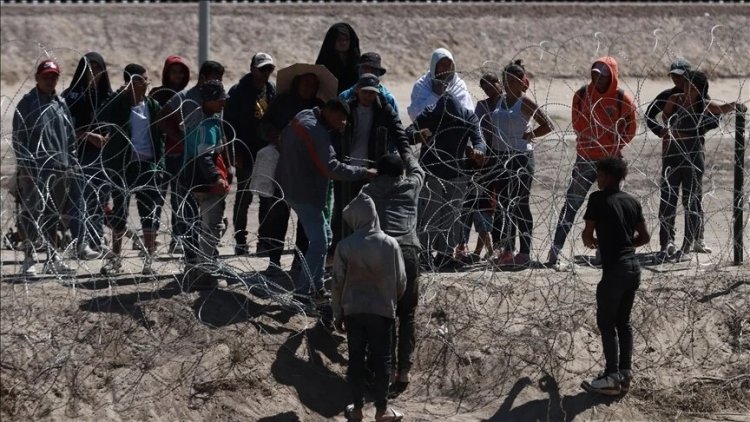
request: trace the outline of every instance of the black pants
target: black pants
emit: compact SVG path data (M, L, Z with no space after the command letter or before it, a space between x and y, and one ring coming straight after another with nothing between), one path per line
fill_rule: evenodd
M702 179L704 171L704 155L702 151L695 152L671 153L662 158L662 166L661 197L659 209L660 230L659 234L660 245L664 247L675 240L675 230L676 210L680 187L682 192L682 203L684 208L685 240L692 243L701 238L703 222L702 193Z
M640 271L637 262L628 267L616 269L605 273L597 287L596 297L597 301L597 324L601 334L605 363L605 372L608 374L631 369L632 360L633 340L632 329L630 321L631 312L636 292L640 282Z
M391 363L391 338L395 320L381 316L369 314L353 314L344 317L344 323L346 328L349 357L347 376L352 393L354 406L362 408L364 404L366 355L368 360L367 365L374 373L374 384L372 392L376 409L381 410L387 408L387 396Z
M288 205L281 197L280 192L277 188L275 196L266 198L260 197L259 211L258 250L266 251L270 258L270 262L278 266L280 265L280 261L283 250L290 214L290 210ZM304 255L307 249L309 242L304 232L302 225L298 223L296 230L296 247Z
M397 305L397 327L394 323L391 356L398 358L395 366L399 372L411 370L413 362L413 354L416 342L415 337L415 314L418 303L419 295L419 249L414 246L401 246L402 253L405 266L406 276L406 290Z
M255 153L251 153L246 147L241 144L237 146L235 161L236 161L236 169L237 189L233 211L233 225L235 232L235 239L237 244L245 245L247 241L247 225L249 208L252 202L253 196L250 190L250 183L255 157Z
M520 243L520 253L529 254L531 250L531 245L533 233L533 218L530 208L530 194L534 171L534 160L532 153L517 152L510 154L501 154L498 159L498 165L500 173L496 183L496 190L498 198L497 210L493 224L492 236L493 244L498 248L503 248L507 251L514 251L516 234L518 232Z

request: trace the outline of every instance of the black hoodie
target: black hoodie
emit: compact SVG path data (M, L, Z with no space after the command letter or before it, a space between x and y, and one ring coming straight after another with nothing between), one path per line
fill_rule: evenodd
M327 32L319 53L316 64L324 65L338 80L338 84L337 95L357 83L359 78L357 66L360 55L359 38L349 23L340 22L331 26ZM339 34L343 34L348 35L350 42L349 49L346 55L346 61L342 60L335 48L336 39Z
M94 52L88 52L80 59L70 84L62 93L62 97L70 111L76 132L98 132L97 111L113 93L105 62L101 54ZM99 155L100 149L84 140L78 143L78 154L84 163ZM89 77L93 77L89 63L97 63L101 68L103 73L96 87L90 87L88 83Z

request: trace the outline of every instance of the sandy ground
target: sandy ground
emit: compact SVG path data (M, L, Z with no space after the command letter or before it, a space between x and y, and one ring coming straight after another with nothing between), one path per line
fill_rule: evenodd
M499 271L484 264L458 274L423 274L414 378L408 391L392 403L414 421L530 420L750 420L750 344L748 340L750 276L747 266L730 266L734 123L728 116L706 141L707 173L705 179L706 241L715 251L680 265L646 266L634 313L637 383L629 395L620 399L595 398L579 391L579 382L599 370L601 349L595 322L594 291L601 271L581 264L572 273L536 268L518 272ZM93 277L101 262L69 260L79 273L77 279L42 279L34 283L18 283L14 276L20 255L3 249L0 291L0 414L4 419L105 420L239 420L294 421L340 420L347 401L345 337L330 333L310 317L291 311L288 300L273 289L290 284L287 277L261 278L267 259L232 257L232 236L225 236L221 249L225 264L242 280L219 292L180 294L175 288L179 259L162 253L155 277L141 277L137 251L128 250L124 276L114 279ZM350 21L360 34L363 50L378 50L389 70L385 80L401 106L403 122L413 80L426 69L430 52L439 45L450 48L474 96L482 98L477 82L483 68L496 69L513 57L523 57L534 76L530 92L552 117L558 129L536 146L537 169L532 194L535 258L544 261L574 158L568 107L592 60L605 53L614 54L623 65L623 86L635 95L641 115L652 98L670 82L664 75L670 59L681 53L712 74L711 96L720 101L749 101L750 41L739 32L750 25L747 5L608 5L595 8L584 5L471 5L243 6L213 6L212 57L228 65L227 84L235 83L246 70L251 53L261 49L275 56L280 66L314 59L326 27L339 20ZM0 10L0 116L2 120L1 185L14 170L7 125L20 95L31 88L31 69L44 50L62 61L66 85L81 52L101 50L116 81L126 62L141 61L158 77L163 56L177 52L196 62L196 6L2 6ZM653 235L657 231L659 144L643 125L625 155L634 166L625 186L641 200ZM2 188L0 222L3 233L13 224L11 200ZM583 254L578 221L564 254L571 258ZM658 246L656 238L642 250L644 258ZM251 223L257 214L257 201L250 209ZM282 262L288 269L292 256L285 255ZM167 244L168 232L159 236Z

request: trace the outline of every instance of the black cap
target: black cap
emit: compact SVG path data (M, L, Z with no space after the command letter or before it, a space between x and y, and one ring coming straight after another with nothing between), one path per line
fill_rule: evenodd
M381 58L379 54L374 52L367 52L362 54L359 61L358 66L367 65L373 67L377 72L379 77L386 73L386 69L381 66Z
M378 77L369 73L367 73L360 76L357 86L360 90L368 90L376 92L380 92L379 91L380 82Z
M682 57L678 57L670 64L670 70L669 74L684 75L688 71L690 71L692 67L689 61Z
M203 83L199 88L203 101L210 101L226 99L229 98L225 91L222 82L218 80L208 80Z

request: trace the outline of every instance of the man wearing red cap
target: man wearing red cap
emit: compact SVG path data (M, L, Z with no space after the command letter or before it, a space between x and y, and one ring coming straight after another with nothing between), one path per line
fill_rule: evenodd
M61 212L64 208L71 177L71 171L76 164L75 151L76 146L75 133L69 109L55 91L60 73L59 65L54 60L45 60L38 65L35 77L36 86L21 99L14 114L12 140L17 162L18 195L20 202L18 220L19 230L25 238L24 259L21 270L23 275L35 275L36 258L33 244L40 235L45 238L48 258L44 268L44 273L65 274L75 271L65 264L57 250L61 244L57 229L62 219Z

